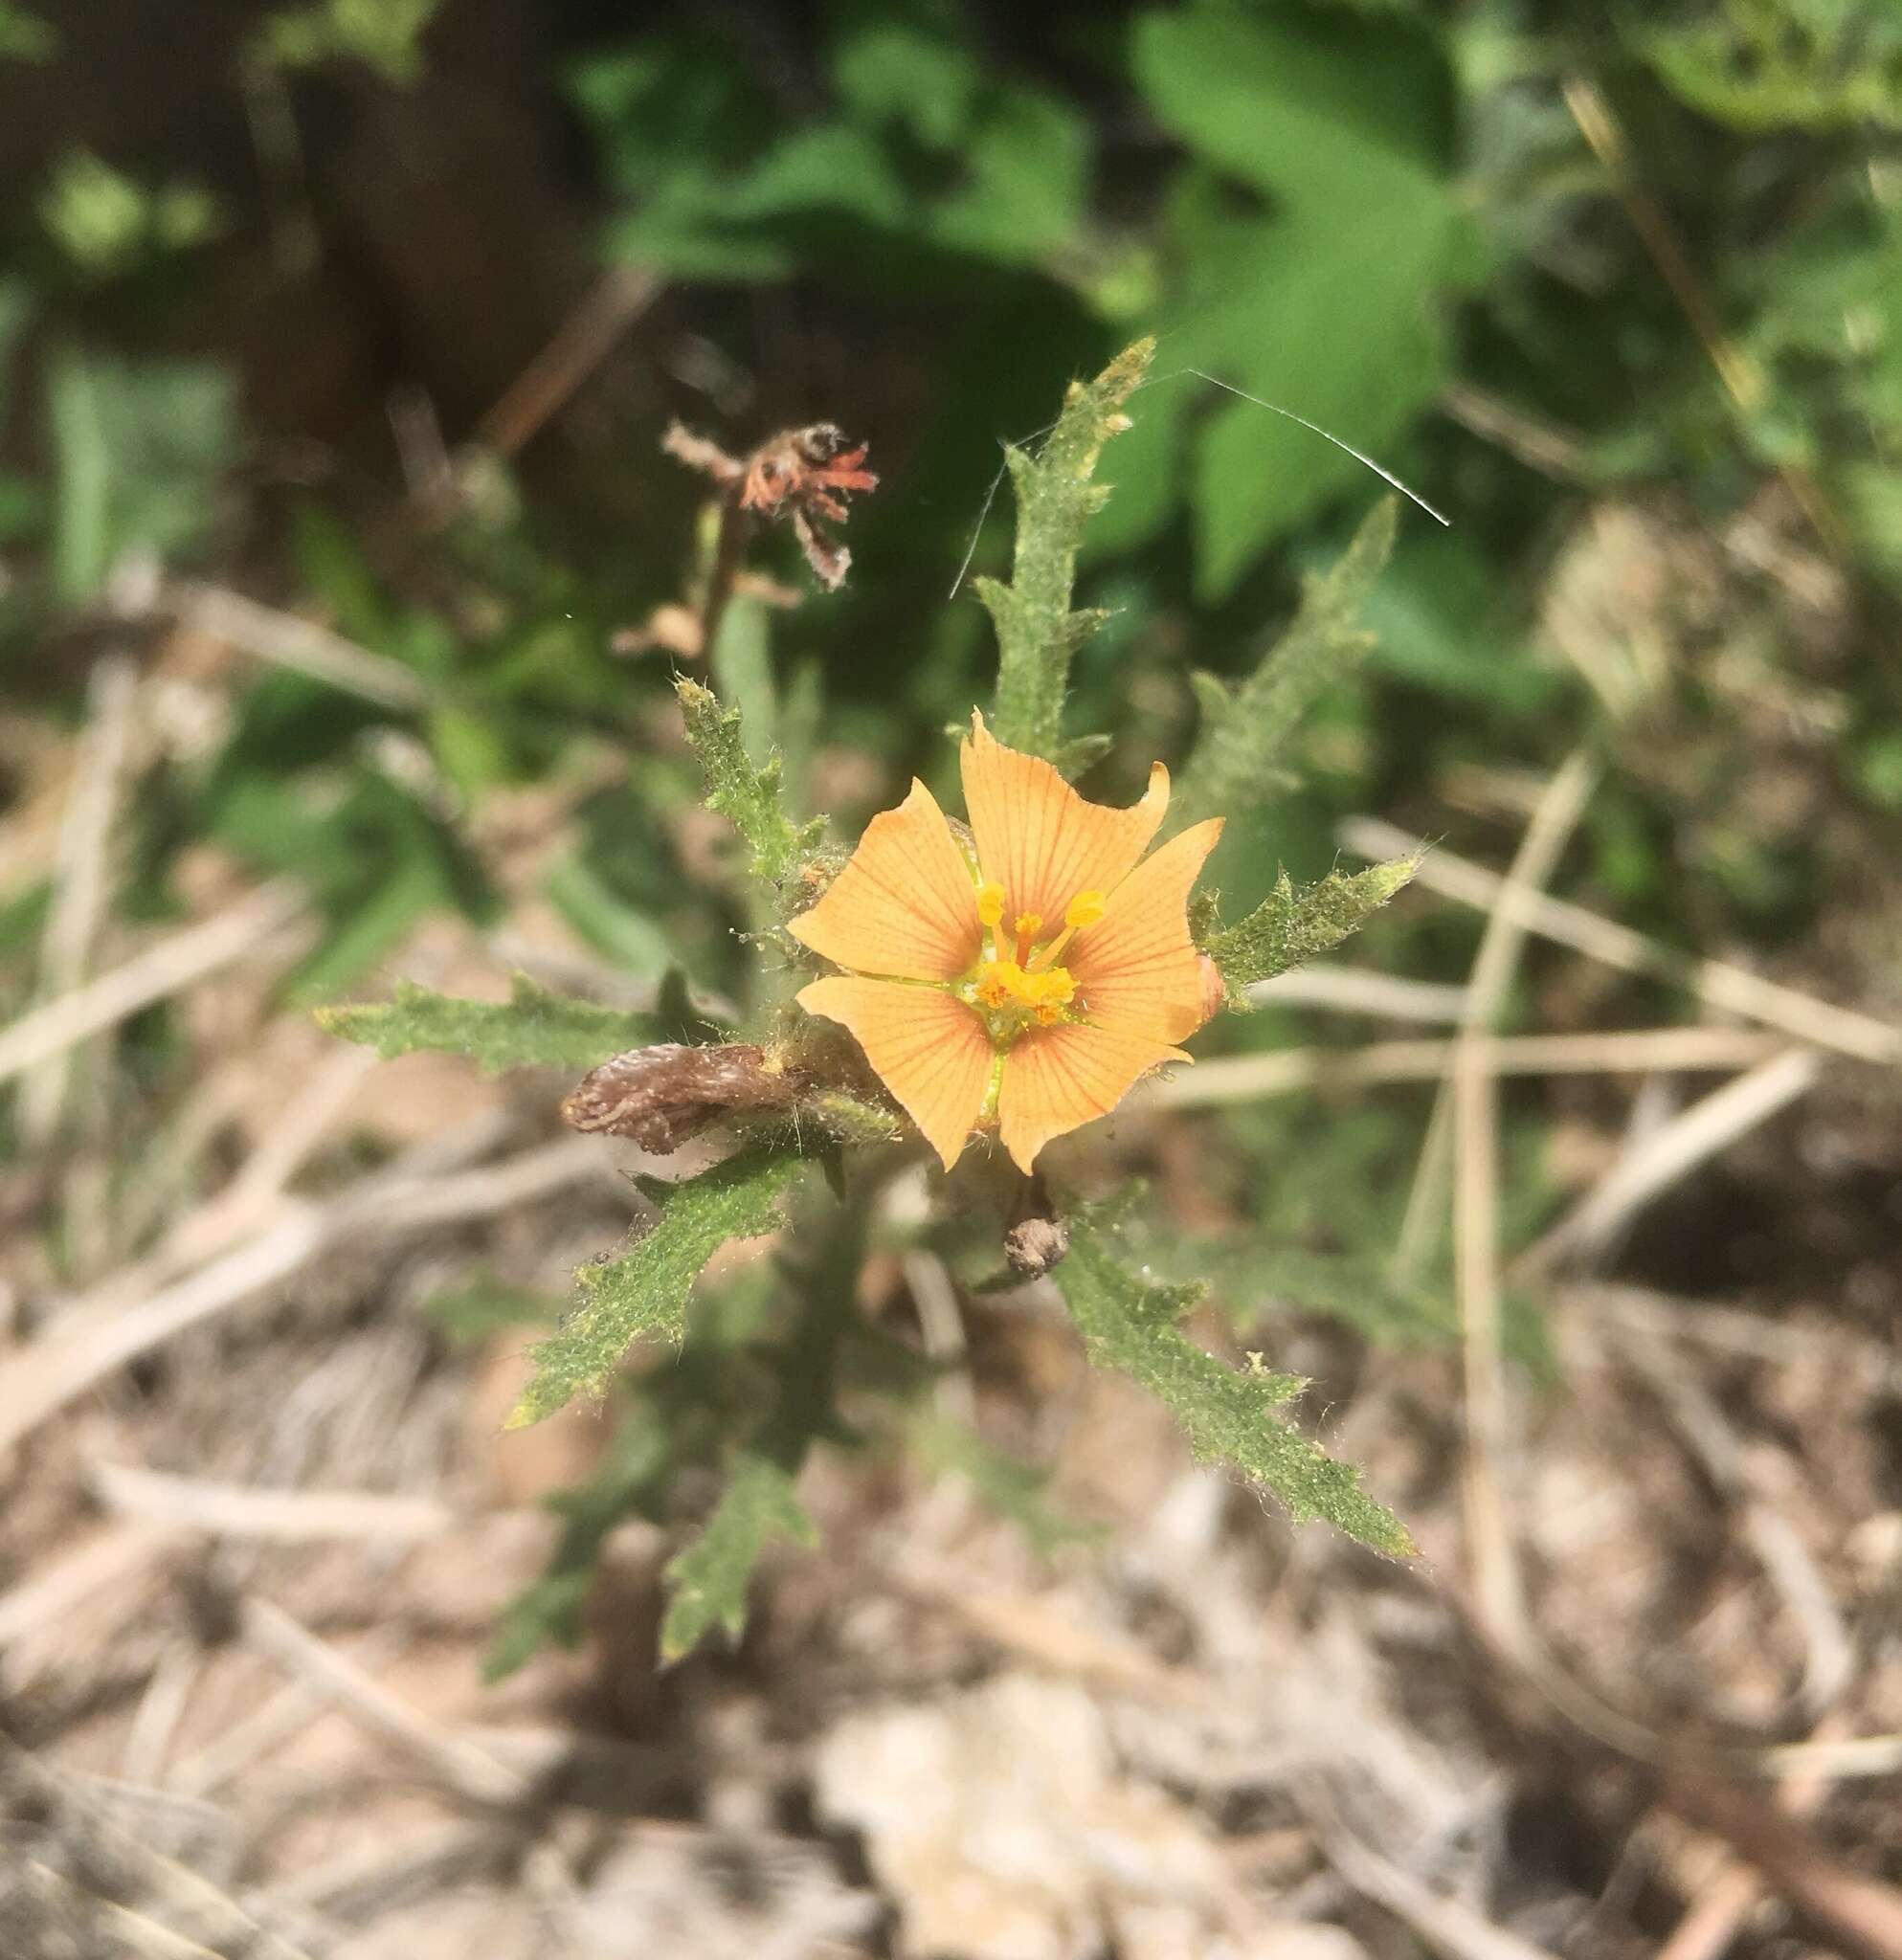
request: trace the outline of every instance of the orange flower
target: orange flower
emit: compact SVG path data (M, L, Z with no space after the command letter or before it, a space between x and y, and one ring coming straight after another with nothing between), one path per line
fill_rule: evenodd
M1165 1061L1192 1059L1177 1047L1213 1011L1186 917L1188 892L1222 829L1220 818L1198 823L1140 862L1168 808L1169 774L1159 762L1139 803L1121 810L1085 802L1048 763L996 743L976 713L959 755L972 843L964 844L921 781L898 808L876 816L826 895L788 927L804 945L847 971L808 984L796 997L806 1012L844 1024L949 1169L978 1125L995 1121L1007 1151L1027 1171L1045 1143L1110 1111L1141 1076Z

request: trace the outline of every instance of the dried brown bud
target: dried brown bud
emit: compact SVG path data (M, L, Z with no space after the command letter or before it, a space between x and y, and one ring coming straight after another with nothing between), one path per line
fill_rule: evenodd
M1069 1250L1070 1233L1066 1221L1057 1216L1036 1214L1018 1220L1004 1235L1005 1258L1017 1276L1028 1281L1041 1278L1061 1262Z
M790 1072L769 1066L764 1050L745 1043L711 1046L661 1044L620 1054L593 1069L562 1103L563 1119L580 1131L626 1136L655 1154L667 1154L725 1115L783 1107L792 1102L798 1083Z

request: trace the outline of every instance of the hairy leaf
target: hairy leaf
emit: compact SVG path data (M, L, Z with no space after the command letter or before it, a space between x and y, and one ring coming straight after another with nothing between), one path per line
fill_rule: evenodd
M999 644L999 668L992 732L1004 744L1054 759L1061 751L1061 726L1070 664L1076 651L1101 622L1101 612L1069 610L1077 558L1085 522L1107 501L1108 490L1091 481L1104 442L1129 426L1121 407L1142 379L1154 351L1154 342L1146 338L1124 351L1094 381L1071 383L1063 412L1042 450L1035 457L1014 446L1005 454L1018 507L1012 582L979 578L975 590L992 613Z
M1326 687L1353 672L1373 645L1373 636L1356 624L1357 612L1391 553L1397 521L1397 501L1389 496L1365 520L1349 548L1331 568L1308 582L1297 616L1252 673L1232 688L1210 675L1197 678L1203 718L1197 739L1176 787L1170 816L1176 828L1210 815L1254 809L1272 799L1284 779L1284 753L1301 717Z
M770 1540L785 1537L808 1546L817 1543L816 1528L796 1499L793 1474L772 1458L747 1451L739 1456L726 1489L700 1537L670 1559L664 1571L669 1596L660 1635L660 1659L667 1663L688 1653L717 1623L736 1641L746 1627L748 1587L754 1568Z
M1332 1459L1272 1414L1305 1386L1299 1377L1271 1372L1253 1355L1244 1370L1231 1369L1186 1339L1175 1323L1201 1296L1200 1284L1161 1284L1128 1269L1120 1256L1117 1223L1121 1206L1088 1205L1071 1214L1071 1251L1052 1273L1093 1363L1124 1371L1161 1399L1172 1411L1198 1459L1228 1462L1279 1498L1298 1523L1320 1517L1378 1550L1397 1555L1412 1554L1414 1544L1399 1519L1360 1489L1356 1471Z
M775 887L783 884L822 832L822 821L795 825L784 809L780 784L781 764L774 754L757 768L749 758L741 734L739 710L723 710L713 692L683 677L675 682L685 719L686 733L706 780L708 805L733 821L751 852L750 872Z
M1269 896L1242 921L1203 938L1202 948L1216 962L1231 1000L1239 1004L1244 990L1334 947L1409 882L1418 869L1419 858L1410 857L1379 863L1354 874L1333 873L1298 890L1284 869Z
M482 1002L443 995L409 982L398 981L391 1004L321 1007L315 1016L329 1033L374 1048L384 1059L421 1050L444 1051L472 1057L489 1073L532 1064L585 1070L611 1056L656 1038L657 1023L652 1014L605 1007L552 992L522 972L515 973L508 1003Z
M577 1395L603 1395L627 1349L640 1336L683 1337L686 1298L705 1261L727 1240L758 1236L775 1226L779 1196L801 1164L796 1154L777 1147L764 1146L739 1154L679 1186L643 1185L660 1209L653 1225L620 1257L577 1269L577 1303L556 1335L530 1349L535 1371L504 1426L518 1429L542 1419Z

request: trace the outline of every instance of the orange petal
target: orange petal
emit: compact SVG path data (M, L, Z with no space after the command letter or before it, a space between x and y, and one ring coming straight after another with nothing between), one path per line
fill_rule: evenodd
M1063 919L1070 901L1084 890L1110 893L1134 866L1163 820L1169 798L1169 773L1160 763L1153 766L1147 793L1134 805L1124 810L1086 802L1047 761L999 745L973 713L972 734L961 748L961 770L967 808L983 878L1003 885L1010 914L1034 913L1052 924Z
M837 975L808 984L795 997L807 1012L843 1024L857 1039L876 1072L950 1169L971 1134L984 1103L996 1052L977 1013L949 993L936 989Z
M1223 819L1212 818L1196 825L1163 845L1126 878L1110 896L1102 921L1079 932L1063 957L1090 1020L1109 1022L1162 1041L1180 1041L1207 1019L1203 961L1192 942L1187 920L1187 902L1191 888L1220 834Z
M998 1103L999 1130L1004 1146L1021 1169L1029 1171L1039 1151L1050 1140L1111 1111L1142 1074L1165 1061L1192 1059L1171 1045L1114 1026L1084 1023L1029 1030L1015 1042L1005 1058Z
M947 981L963 974L977 959L980 942L975 885L968 864L929 790L914 778L910 792L897 809L874 816L846 865L818 902L788 924L793 936L823 957L859 971L903 979Z

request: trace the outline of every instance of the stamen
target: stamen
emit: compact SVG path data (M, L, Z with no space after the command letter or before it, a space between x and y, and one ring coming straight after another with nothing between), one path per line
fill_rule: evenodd
M1002 917L1005 896L1003 887L996 882L987 881L978 886L976 896L977 916L983 925L989 928L996 928Z
M1066 1011L1076 999L1076 984L1066 969L1059 969L1029 972L1016 960L993 960L981 965L970 994L973 1004L999 1017L993 1022L993 1034L1008 1040L1020 1031L1026 1018L1045 1026L1067 1019Z
M1079 893L1070 901L1065 912L1065 928L1028 964L1032 972L1042 970L1059 958L1076 932L1099 922L1105 914L1107 903L1105 896L1100 890L1089 889Z

